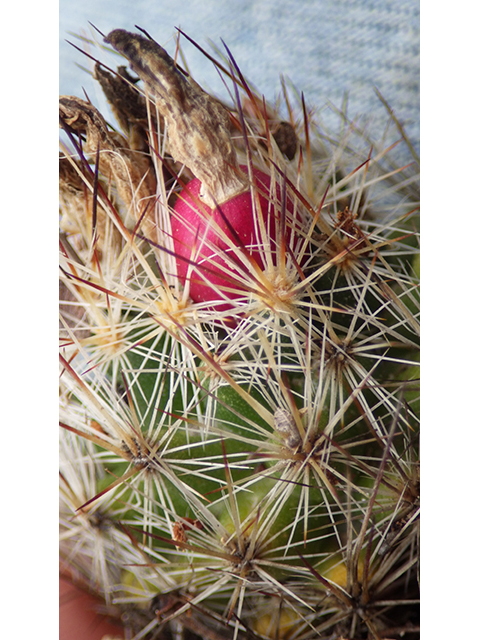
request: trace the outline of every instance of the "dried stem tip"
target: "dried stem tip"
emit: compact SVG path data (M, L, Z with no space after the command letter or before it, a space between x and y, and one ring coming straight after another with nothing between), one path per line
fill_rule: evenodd
M104 39L128 59L132 68L144 82L146 90L154 98L157 109L165 119L170 153L176 161L185 164L202 183L201 195L208 206L212 207L227 201L248 188L246 176L240 171L229 129L229 115L225 108L206 93L188 77L182 74L166 51L154 41L118 28L112 32Z

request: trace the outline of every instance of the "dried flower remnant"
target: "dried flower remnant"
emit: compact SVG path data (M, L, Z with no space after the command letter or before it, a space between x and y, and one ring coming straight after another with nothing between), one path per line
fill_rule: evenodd
M73 131L86 135L85 151L94 162L98 154L99 168L103 175L112 177L120 195L128 210L135 220L140 221L147 237L157 243L157 232L154 209L155 195L155 189L150 172L149 161L140 153L134 152L130 149L126 140L109 131L106 123L99 111L88 102L72 96L61 96L60 101L60 117L64 124Z
M199 519L194 520L188 517L184 517L181 521L176 521L173 525L172 534L172 538L176 544L178 541L180 544L175 546L180 549L182 548L182 545L188 542L187 532L193 528L193 527L199 530L203 530L203 524Z
M274 428L281 436L285 441L287 448L293 451L299 447L302 441L297 426L296 426L294 417L291 412L285 409L279 408L275 411L274 418Z
M149 126L147 108L145 98L134 85L139 79L130 76L125 66L118 66L116 74L110 73L98 63L95 63L94 76L99 83L111 107L115 117L127 138L131 150L148 152L148 136Z
M165 50L151 40L117 29L105 39L129 59L132 67L143 80L160 114L165 118L170 153L177 162L183 162L191 171L195 177L178 196L172 220L172 230L179 278L184 283L188 282L188 293L194 301L213 301L222 298L237 299L247 288L233 274L241 275L252 261L263 270L268 266L260 254L271 253L271 264L278 264L275 255L282 244L290 244L293 224L288 219L282 223L280 219L282 206L286 206L287 218L292 216L293 205L290 199L283 203L280 188L272 189L270 176L257 169L252 169L253 185L250 180L248 167L239 165L231 134L230 116L221 104L203 91L189 78L183 75Z
M214 206L222 203L247 189L249 183L239 170L238 162L229 131L229 116L227 111L218 101L213 99L189 78L183 75L165 50L152 40L117 28L104 39L128 59L133 69L145 83L147 95L152 97L159 112L165 119L170 153L176 161L187 165L202 184L201 196L207 206Z
M298 147L298 142L294 127L289 122L281 121L272 129L272 134L279 148L279 149L288 160L293 160L296 154Z
M61 215L60 227L62 231L70 237L74 234L81 249L87 247L94 241L100 258L106 245L117 254L121 243L120 233L109 218L107 210L100 199L94 200L94 186L92 177L84 170L80 163L70 157L60 156L59 161L59 195Z

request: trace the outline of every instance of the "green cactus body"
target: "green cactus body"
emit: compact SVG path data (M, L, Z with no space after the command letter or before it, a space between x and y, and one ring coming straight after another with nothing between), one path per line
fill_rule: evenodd
M385 162L386 150L370 140L354 152L354 128L341 139L327 138L300 100L298 115L285 92L291 122L282 122L276 110L264 104L237 71L231 71L237 101L227 108L200 90L153 40L116 30L106 40L127 59L144 84L139 90L123 68L116 77L97 65L95 73L114 108L123 133L112 132L94 106L76 98L61 97L61 122L69 138L61 160L61 559L70 574L103 599L131 638L342 638L418 637L417 582L419 508L418 435L418 178L415 165L397 169ZM233 260L218 288L218 300L190 300L188 278L208 278L208 271L195 271L194 259L180 283L172 234L175 200L188 179L204 172L205 197L218 202L217 180L223 189L249 190L255 202L255 183L235 172L238 163L258 169L271 179L271 205L276 211L275 241L263 243L262 265L253 261L232 233L229 242ZM211 147L212 169L204 159L198 136ZM381 205L383 189L390 202Z

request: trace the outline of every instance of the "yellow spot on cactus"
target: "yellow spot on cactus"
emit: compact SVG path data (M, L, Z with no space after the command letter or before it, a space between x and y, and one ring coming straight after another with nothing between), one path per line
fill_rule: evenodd
M345 589L347 586L347 568L345 562L340 562L330 567L322 572L323 577L339 586ZM361 581L363 577L364 563L363 558L360 558L358 564L358 580Z
M254 625L255 632L264 637L281 640L288 640L290 634L298 623L299 619L298 615L293 611L284 609L279 613L278 609L272 609L270 612L266 613L258 618Z

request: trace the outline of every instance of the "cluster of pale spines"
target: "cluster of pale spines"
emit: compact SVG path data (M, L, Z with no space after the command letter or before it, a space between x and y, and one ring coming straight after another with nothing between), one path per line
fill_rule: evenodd
M268 277L244 259L239 296L231 309L218 311L213 304L192 303L178 279L169 228L175 184L165 167L182 182L181 168L170 159L160 119L147 101L144 122L139 116L123 137L111 132L96 110L75 98L61 101L65 129L85 135L84 148L92 163L88 165L80 147L63 162L67 176L62 191L62 357L61 400L65 434L62 440L62 551L65 561L124 616L125 623L140 639L173 619L200 636L229 626L239 638L248 630L262 637L307 638L339 628L348 637L367 632L373 637L395 621L395 586L415 592L416 536L418 517L418 482L416 392L411 390L418 330L416 284L411 272L416 249L407 216L417 203L375 218L367 196L372 173L376 181L384 151L372 151L358 170L345 175L341 163L349 153L344 139L326 159L316 156L314 118L304 110L303 126L291 118L301 143L290 161L271 132L279 127L275 111L266 108L236 74L239 96L230 117L237 154L265 170L291 199L302 226L300 241L280 251ZM384 181L402 194L414 192L410 176L394 170ZM171 604L158 603L166 593L175 594ZM239 279L238 268L232 275L232 288Z

